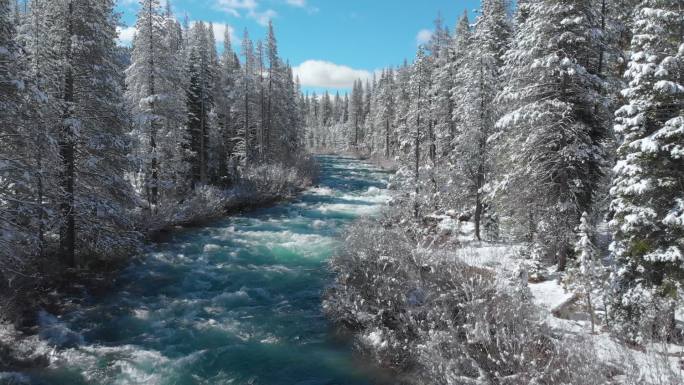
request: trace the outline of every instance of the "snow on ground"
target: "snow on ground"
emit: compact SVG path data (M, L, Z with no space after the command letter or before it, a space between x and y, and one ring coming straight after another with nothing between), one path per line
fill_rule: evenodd
M573 313L571 319L557 318L553 312L573 299L573 294L567 291L559 281L555 268L551 268L546 276L550 279L540 282L529 282L528 286L532 295L532 301L538 308L543 321L559 335L582 337L588 341L587 349L593 349L600 360L610 367L619 368L624 374L616 377L616 384L637 385L684 384L684 346L664 343L660 344L651 344L639 350L630 348L619 342L601 325L596 325L597 333L591 335L591 327L588 314L582 313ZM459 225L457 236L463 247L447 251L445 255L449 259L460 260L470 265L490 269L496 273L498 279L512 280L517 278L516 272L519 267L526 264L526 260L522 259L519 252L524 245L518 244L496 244L476 241L472 233L472 227L469 223ZM675 317L680 322L684 322L684 309L679 309ZM443 226L452 225L446 222Z
M552 311L573 297L572 293L567 292L556 280L551 280L528 285L533 296L533 301L536 305L545 310Z

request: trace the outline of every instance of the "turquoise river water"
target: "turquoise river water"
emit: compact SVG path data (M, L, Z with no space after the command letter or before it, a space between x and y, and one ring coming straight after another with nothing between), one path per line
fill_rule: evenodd
M380 384L380 375L355 360L348 344L335 337L330 325L321 312L321 294L332 278L326 262L340 244L339 234L357 217L376 214L387 201L386 186L388 174L348 157L320 156L322 174L318 186L307 191L296 201L226 219L201 228L180 230L165 242L154 246L147 256L124 270L110 294L86 299L76 309L59 318L41 313L41 338L51 350L49 368L22 373L16 380L32 384L107 384L184 385L188 384L321 385Z

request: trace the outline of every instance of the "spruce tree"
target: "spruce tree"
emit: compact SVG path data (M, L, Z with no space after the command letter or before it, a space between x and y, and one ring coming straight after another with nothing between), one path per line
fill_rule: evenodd
M636 9L632 42L632 54L626 73L629 83L622 93L627 103L618 110L615 129L621 138L611 191L614 239L611 249L618 265L612 315L624 335L637 340L649 336L659 317L665 317L666 333L671 333L674 321L672 307L684 278L684 195L682 186L684 182L684 36L683 28L684 8L678 0L643 0Z
M179 46L178 26L168 17L163 15L158 0L142 0L136 23L136 33L131 54L131 63L126 72L126 100L133 116L134 157L136 164L135 186L148 203L148 209L155 211L165 196L171 197L177 193L183 193L188 182L186 162L185 105L185 97L181 88L184 84L181 65L183 63Z
M497 94L501 91L500 80L504 54L508 46L512 31L508 15L507 1L503 0L485 0L482 4L483 14L478 20L467 50L468 54L461 58L454 96L458 120L459 134L455 137L456 168L465 182L463 187L469 194L468 199L474 208L473 218L476 239L481 239L481 225L484 214L489 209L485 202L485 185L490 181L493 165L493 158L489 138L495 134L495 124L500 112L495 100Z
M0 248L0 288L3 284L3 273L12 274L7 268L19 268L30 262L30 258L42 254L44 247L44 235L48 221L46 215L49 211L45 203L45 183L42 160L50 159L53 164L58 164L55 146L42 146L49 143L39 112L45 103L45 97L30 79L29 62L17 41L17 36L13 20L13 10L9 0L0 0L0 176Z
M508 112L499 122L505 146L501 152L507 157L503 164L507 171L503 176L504 194L499 201L518 221L532 226L536 246L541 247L546 257L557 261L559 270L564 270L572 247L573 230L577 224L583 211L591 211L595 191L601 176L601 167L604 161L603 141L606 135L605 127L601 127L598 110L604 106L602 92L603 80L593 72L589 58L596 58L596 46L591 42L597 31L596 16L589 0L562 1L544 0L525 4L525 14L505 59L506 86L499 96L500 101L506 103Z

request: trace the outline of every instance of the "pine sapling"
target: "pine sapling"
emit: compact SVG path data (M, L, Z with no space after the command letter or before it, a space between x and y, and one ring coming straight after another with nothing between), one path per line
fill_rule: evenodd
M595 334L595 317L594 304L592 300L592 294L594 290L600 286L601 274L602 269L598 257L597 250L592 240L594 229L590 219L588 213L584 211L576 231L577 239L575 245L575 249L576 261L564 279L566 286L576 294L586 300L586 307L590 317L592 334Z

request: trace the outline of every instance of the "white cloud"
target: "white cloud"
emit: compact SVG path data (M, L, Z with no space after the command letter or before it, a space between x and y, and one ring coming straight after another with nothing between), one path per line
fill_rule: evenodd
M291 6L303 8L306 7L307 3L307 1L305 0L286 0L287 4L291 5Z
M257 0L217 0L216 5L218 8L236 17L240 17L240 11L246 10L251 12L255 11L258 6Z
M306 10L307 13L311 15L315 14L319 12L319 8L313 6L309 6L307 2L307 0L285 0L285 3L293 7L300 8Z
M429 42L432 37L433 33L432 31L427 29L424 29L419 31L416 37L416 41L419 45L422 44Z
M241 17L244 11L246 16L254 20L259 24L265 27L271 19L277 17L277 12L271 9L268 9L264 11L259 11L259 4L257 0L214 0L216 1L215 5L217 9L221 10L235 17ZM292 0L295 1L302 1L300 0Z
M270 20L271 20L276 17L277 17L277 12L271 9L269 9L263 12L251 11L248 15L249 17L253 19L259 24L263 26L267 26Z
M352 88L355 80L360 79L364 80L372 78L372 73L365 70L354 69L350 67L320 60L308 60L293 68L294 74L299 77L301 84L308 87L335 88Z
M136 31L135 27L117 27L118 39L120 44L125 45L130 45L132 42L135 35Z

